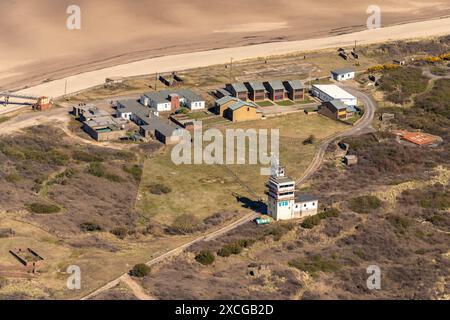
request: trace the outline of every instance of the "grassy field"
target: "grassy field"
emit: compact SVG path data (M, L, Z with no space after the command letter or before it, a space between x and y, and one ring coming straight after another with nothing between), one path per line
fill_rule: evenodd
M246 204L257 199L247 188L242 186L228 170L238 175L243 182L260 197L264 198L265 187L268 177L260 175L261 165L229 165L228 169L220 165L184 165L176 166L171 160L169 148L164 154L146 160L143 178L141 183L139 200L137 205L143 217L165 224L170 224L179 215L189 213L203 219L217 212L236 210L246 211ZM262 121L255 121L236 124L228 123L220 129L280 129L280 146L281 162L287 166L289 175L295 178L300 177L311 161L322 139L340 130L345 130L346 126L325 117L314 115L307 116L302 113L295 114L272 118ZM161 184L169 188L171 192L164 194L151 194L150 187L156 183ZM303 145L303 141L313 134L316 138L316 142L311 145ZM237 196L248 198L243 201L238 201Z
M277 105L282 106L291 106L295 104L293 101L289 100L286 100L282 101L276 102Z
M264 107L273 106L273 103L270 101L259 101L261 102L257 102L256 104L261 107Z

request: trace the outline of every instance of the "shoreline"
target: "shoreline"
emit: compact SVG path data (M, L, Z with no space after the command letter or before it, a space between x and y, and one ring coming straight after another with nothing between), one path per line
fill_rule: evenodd
M204 47L204 44L192 49L183 49L183 46L179 47L175 46L172 47L173 51L166 47L143 49L133 51L118 53L114 55L102 58L87 58L87 61L77 64L73 64L67 67L50 70L45 73L31 74L29 78L20 76L28 71L18 72L13 68L11 72L15 72L18 79L3 83L0 77L0 87L9 88L6 90L15 92L39 85L48 82L88 72L100 70L107 68L149 59L153 59L167 56L192 53L204 51L212 51L240 47L244 48L250 46L266 44L309 40L326 38L356 33L366 30L365 26L359 25L354 25L322 30L317 30L307 37L293 37L293 39L279 40L273 39L261 39L255 42L251 42L235 45L232 43L222 46ZM381 29L412 23L439 20L450 18L450 14L440 16L431 18L420 18L391 23ZM254 39L263 38L263 36L252 35L242 38L247 40ZM28 64L20 66L26 70ZM7 79L15 79L13 77Z
M217 49L182 53L170 55L162 55L144 59L139 59L129 62L116 64L112 66L75 73L68 76L38 84L18 91L22 93L33 93L57 98L64 95L64 90L66 79L68 84L67 94L73 94L104 83L105 78L114 76L131 77L142 76L150 74L184 70L213 65L228 63L231 57L236 61L269 56L288 54L333 48L341 46L345 47L353 45L355 40L361 45L392 41L433 37L450 34L450 16L445 16L432 19L415 22L398 23L390 26L375 30L366 30L324 37L302 40L269 42ZM118 57L123 57L127 54L107 59L112 60ZM92 66L92 62L86 66ZM25 83L21 87L25 87Z

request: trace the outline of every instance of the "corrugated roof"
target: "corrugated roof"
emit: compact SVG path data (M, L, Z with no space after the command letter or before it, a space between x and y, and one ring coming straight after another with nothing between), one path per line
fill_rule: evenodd
M248 91L244 84L242 83L235 83L231 84L231 85L237 93L238 92L246 92Z
M242 107L247 107L258 108L258 106L250 102L245 102L241 100L240 100L236 102L236 103L229 107L232 111L234 111Z
M156 92L150 92L144 93L144 97L145 96L159 104L160 103L168 103L170 102L169 97L171 94L177 94L186 99L192 102L206 101L200 95L193 91L189 89L180 89L178 90L163 90Z
M285 90L285 88L282 82L283 81L277 80L272 80L274 81L269 81L267 82L270 87L272 87L273 90Z
M264 90L265 90L265 88L262 82L249 82L250 87L255 91Z
M340 100L333 100L328 103L332 104L337 110L340 110L347 109L347 105L345 104Z
M225 96L221 98L217 100L216 99L216 104L220 106L231 101L236 101L240 100L236 98L231 96Z
M301 81L299 80L289 80L291 81L287 81L291 87L295 90L300 90L305 88L305 87Z

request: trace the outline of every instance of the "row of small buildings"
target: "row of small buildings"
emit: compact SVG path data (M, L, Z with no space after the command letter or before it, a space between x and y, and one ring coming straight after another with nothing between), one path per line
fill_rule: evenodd
M277 80L271 81L262 82L258 81L227 84L225 88L217 90L216 95L219 99L228 96L237 98L243 101L249 101L258 102L268 100L275 101L281 101L289 99L295 101L304 99L306 88L300 80L296 80L284 81Z

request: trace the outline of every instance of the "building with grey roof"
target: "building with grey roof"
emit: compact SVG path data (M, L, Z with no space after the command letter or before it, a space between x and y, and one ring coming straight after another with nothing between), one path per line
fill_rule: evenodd
M225 89L234 97L238 98L244 101L248 100L248 90L244 84L242 83L234 83L230 84L227 84Z
M171 144L176 143L181 140L183 131L183 129L166 119L159 117L156 111L145 106L136 100L121 100L123 101L118 101L117 114L120 117L131 120L139 126L141 135L147 138L150 137L154 138L165 144Z
M281 101L286 99L286 90L281 80L275 80L273 81L268 81L263 83L265 87L268 92L269 99L275 102L277 101Z
M254 82L249 82L245 83L249 93L249 96L250 100L255 101L262 101L266 100L268 92L267 91L263 83L258 81Z
M100 141L116 140L126 136L128 125L128 120L124 118L120 118L114 117L108 112L99 108L94 105L79 105L73 107L73 114L79 117L78 120L83 124L82 128L87 133L95 140Z
M189 89L180 89L176 90L165 90L145 93L141 96L140 101L144 106L148 106L155 110L159 112L172 112L176 111L179 107L185 107L191 110L200 110L206 108L206 102L204 98L200 95Z
M328 117L334 120L345 120L350 118L354 116L357 111L354 106L349 106L340 100L335 99L330 101L324 102L319 108L319 113Z
M289 81L284 81L283 84L287 91L288 98L293 101L304 100L306 88L300 80L291 80Z

